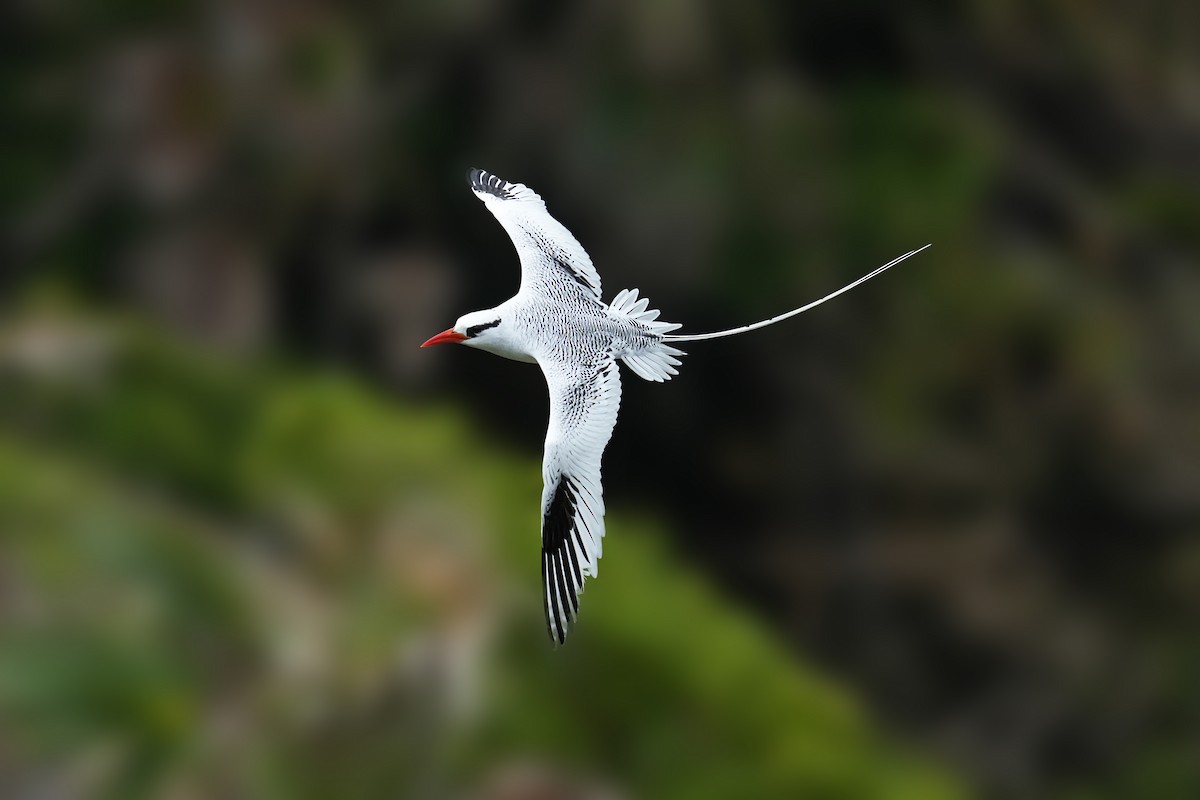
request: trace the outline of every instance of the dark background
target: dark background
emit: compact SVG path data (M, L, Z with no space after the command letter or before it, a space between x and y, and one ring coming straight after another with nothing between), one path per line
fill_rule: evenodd
M56 584L31 577L24 544L93 517L93 505L146 497L213 530L185 536L215 543L209 579L223 582L227 547L295 556L318 574L344 537L378 529L364 506L321 500L342 490L415 509L422 463L436 488L504 453L499 473L516 472L510 499L519 593L535 570L537 481L547 399L538 370L469 351L416 349L465 311L495 305L516 289L518 262L502 230L468 190L464 174L475 165L531 186L592 254L609 296L634 285L689 332L736 326L803 304L928 241L933 249L808 315L745 337L691 344L678 379L659 387L626 373L622 416L604 463L610 520L604 567L584 598L579 638L594 614L613 638L568 647L590 654L623 640L625 623L601 588L628 538L666 541L660 568L700 575L721 608L768 640L779 670L814 670L863 707L867 727L950 775L958 791L977 796L1192 797L1200 790L1200 226L1200 9L1191 3L687 2L451 3L15 3L1 13L0 64L4 404L2 426L14 481L36 472L26 462L96 477L96 490L47 495L48 518L13 501L0 519L7 532L0 694L27 722L0 736L0 779L28 796L69 762L73 793L303 793L306 777L256 783L246 775L303 773L305 747L281 748L267 768L199 765L116 724L129 698L106 701L78 737L36 733L48 719L74 731L81 704L38 705L20 675L44 670L19 644L46 635L65 648L98 630L87 614L68 627L53 603L27 620L20 597L57 596ZM393 780L385 769L349 794L536 796L524 783L600 774L606 789L559 786L565 796L661 796L688 758L611 744L666 709L647 699L608 725L609 750L557 749L552 726L516 748L552 775L509 777L510 740L500 734L432 776ZM388 446L413 459L390 486L372 455L335 470L302 424L280 471L312 458L313 482L279 502L269 466L251 475L232 467L285 403L327 380L346 382L386 410L327 412L398 421L353 423L366 454L402 423L424 432L446 412L461 436L427 448L402 434ZM740 796L888 796L876 787L819 783L800 766L793 780ZM202 667L195 713L257 695ZM351 730L380 746L346 775L391 762L390 740L365 722ZM468 485L452 509L475 508L486 540L499 512ZM362 580L358 565L317 592L337 608ZM133 621L134 655L168 647L155 629ZM385 603L370 645L386 652L399 637ZM89 576L92 563L66 538L55 556ZM532 605L503 631L540 625ZM236 676L243 668L236 647L219 661ZM550 674L579 666L568 657L542 664ZM619 674L638 674L630 660L608 655ZM253 596L231 618L264 613ZM281 738L315 735L286 721ZM361 615L349 605L334 631ZM730 681L737 697L758 687Z

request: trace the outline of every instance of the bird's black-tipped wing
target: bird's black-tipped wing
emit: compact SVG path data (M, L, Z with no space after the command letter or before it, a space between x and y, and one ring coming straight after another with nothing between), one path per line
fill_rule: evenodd
M522 286L544 291L553 286L561 287L565 282L597 300L601 297L601 280L588 254L570 232L549 214L541 197L525 185L511 183L480 169L474 169L468 174L472 189L506 230L518 253L522 269Z
M621 388L618 365L608 356L600 364L562 371L542 365L550 391L550 416L543 463L544 488L542 498L542 575L546 620L551 639L562 645L571 624L575 621L585 578L596 575L604 533L604 508L601 479L601 462L604 449L611 436L619 411Z

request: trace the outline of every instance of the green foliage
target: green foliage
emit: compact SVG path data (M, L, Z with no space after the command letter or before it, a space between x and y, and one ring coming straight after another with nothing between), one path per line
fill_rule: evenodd
M88 379L6 366L0 417L0 554L8 602L0 619L0 738L34 774L39 766L76 775L85 794L155 794L175 786L206 795L224 790L264 797L439 796L468 788L508 761L538 758L580 775L603 775L643 797L955 797L954 783L874 733L843 690L804 667L677 563L652 525L614 513L602 575L585 594L581 626L566 647L554 651L542 630L536 551L537 464L483 446L457 416L384 400L343 379L264 365L223 364L129 327L98 328L65 315L52 321L60 342L88 336L109 342Z

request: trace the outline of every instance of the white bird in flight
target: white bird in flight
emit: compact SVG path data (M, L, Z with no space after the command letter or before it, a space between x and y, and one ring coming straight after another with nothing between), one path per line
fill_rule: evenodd
M663 322L636 289L621 291L606 305L601 298L601 279L586 251L563 225L550 216L541 197L523 184L513 184L475 168L469 173L470 186L510 236L519 256L522 275L517 294L494 308L464 314L454 325L421 345L460 343L518 361L538 363L548 384L550 403L548 428L544 449L541 512L543 601L550 639L561 645L576 617L585 577L595 577L605 531L601 475L602 454L617 421L621 391L619 360L644 380L663 382L675 375L683 353L671 344L729 336L761 328L803 313L849 290L930 246L910 251L827 296L779 316L739 328L699 335L672 335L681 325Z

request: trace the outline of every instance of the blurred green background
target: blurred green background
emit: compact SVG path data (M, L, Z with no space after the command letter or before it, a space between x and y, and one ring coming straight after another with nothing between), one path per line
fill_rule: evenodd
M479 800L669 798L1200 797L1200 10L1190 2L611 2L18 2L0 13L0 797L475 798ZM416 348L462 313L506 299L519 278L512 246L464 181L473 165L531 185L590 251L611 294L634 285L689 332L736 326L798 306L927 241L934 248L808 316L745 337L692 345L679 378L661 387L626 377L622 417L606 457L607 553L567 647L552 651L540 619L537 504L547 399L538 369L473 352Z

